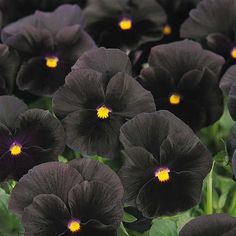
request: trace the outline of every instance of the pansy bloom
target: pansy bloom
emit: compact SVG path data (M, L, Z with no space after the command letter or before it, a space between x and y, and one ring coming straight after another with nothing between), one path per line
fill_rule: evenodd
M146 90L151 91L154 97L157 109L158 110L164 109L170 111L180 118L192 128L192 129L197 130L201 128L212 124L219 119L223 112L223 96L218 84L218 77L221 67L224 63L224 59L220 56L209 51L203 50L199 44L195 42L187 40L164 45L160 45L152 48L148 61L149 67L142 69L139 80Z
M2 44L0 44L0 95L11 94L13 91L15 85L15 81L18 68L20 63L20 59L16 51L15 51L11 49L7 47L9 46Z
M235 25L236 17L235 13L236 9L236 0L204 0L199 3L196 9L192 10L190 13L190 17L185 21L181 28L181 38L190 38L201 42L204 47L218 54L223 56L226 60L225 68L223 68L223 73L231 65L236 63L236 44Z
M45 163L33 168L29 173L22 178L13 190L9 204L9 208L16 213L22 216L22 221L25 231L25 235L30 236L36 235L41 236L63 235L67 236L72 235L79 235L83 236L94 235L103 236L101 235L111 236L116 235L116 230L121 221L123 213L122 201L123 195L123 188L118 176L108 167L90 159L74 160L68 164L52 162L50 163Z
M157 0L165 10L167 14L168 20L166 24L163 28L163 37L164 35L163 41L166 42L172 42L180 39L179 34L180 27L183 22L188 18L189 11L196 6L198 1L200 0Z
M226 214L214 214L212 215L204 216L196 217L198 218L192 220L184 226L181 230L179 234L179 236L229 236L235 236L236 234L236 218L228 215Z
M57 7L62 4L77 4L82 8L86 6L88 0L37 0L0 0L0 27L4 26L25 16L31 15L32 14L37 10L48 11L52 11Z
M33 15L24 18L5 27L2 32L2 39L4 43L12 47L18 51L23 61L23 62L18 73L17 84L20 90L25 90L35 95L44 96L51 96L64 82L65 76L71 71L71 67L76 61L82 53L96 46L90 37L81 27L82 17L80 8L76 5L62 5L53 12L51 13L46 13L38 11Z
M207 149L189 127L171 113L167 111L158 111L158 112L146 114L141 114L129 121L121 127L121 131L120 140L125 149L124 152L126 159L124 164L120 171L120 175L125 189L125 199L128 204L135 207L142 212L144 217L149 218L166 215L173 215L181 211L185 211L199 203L203 180L210 171L212 164L212 159L210 154Z
M66 77L65 85L58 90L53 98L53 109L56 115L61 119L66 132L66 144L71 148L85 154L94 154L111 157L115 156L119 148L119 131L122 124L139 113L155 111L155 106L153 98L150 92L146 91L135 79L125 72L130 70L130 62L126 54L117 49L107 49L101 48L84 54L83 56L73 68L72 72Z
M115 0L92 0L85 10L86 24L86 28L93 37L99 46L114 47L129 51L136 48L141 45L148 42L157 41L162 37L162 29L166 21L166 16L164 11L160 5L154 0L147 0L143 1L137 0L123 0L119 1Z
M25 174L34 166L44 162L55 160L59 154L63 152L65 144L64 139L64 129L60 123L53 115L46 111L39 109L27 109L27 106L20 100L13 96L0 96L0 137L1 141L0 146L0 181L3 181L11 177L17 180Z

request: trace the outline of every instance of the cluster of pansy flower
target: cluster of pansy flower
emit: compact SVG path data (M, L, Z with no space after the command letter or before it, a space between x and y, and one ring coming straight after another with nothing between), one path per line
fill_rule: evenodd
M118 236L117 230L122 221L124 209L138 219L125 227L142 232L150 229L152 220L158 217L171 216L191 209L200 203L204 179L212 169L213 159L211 153L195 132L212 125L220 119L224 110L224 93L228 98L228 108L232 119L236 120L236 43L235 38L236 14L236 0L43 0L0 0L0 23L1 33L0 56L0 183L13 179L16 183L10 196L9 209L20 217L26 236ZM201 216L186 224L180 231L180 236L236 236L236 219L226 214L214 214L210 216ZM229 158L234 176L236 176L236 127L227 143ZM89 158L93 156L105 158L111 167ZM47 100L48 110L43 110L36 102L41 99ZM80 158L68 162L66 153L80 154ZM65 163L59 162L58 155L63 155Z

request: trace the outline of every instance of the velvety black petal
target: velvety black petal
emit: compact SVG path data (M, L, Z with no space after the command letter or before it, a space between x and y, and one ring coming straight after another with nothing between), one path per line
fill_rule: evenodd
M27 106L24 102L17 98L13 96L0 96L0 122L8 127L8 128L13 130L15 126L15 123L19 115L27 110Z
M183 171L188 171L192 173L193 172L200 175L203 179L209 173L212 167L212 158L210 153L206 147L202 143L197 136L194 135L190 132L179 132L169 136L165 139L161 145L160 150L160 162L161 166L167 166L171 170L179 173Z
M8 48L9 47L3 44L0 44L0 70L1 74L0 76L2 83L6 84L5 85L2 89L2 85L0 85L2 91L3 88L5 94L11 93L13 90L15 85L15 81L16 75L20 61L20 59L17 53L13 50ZM3 94L2 92L1 95Z
M214 236L212 235L221 236L232 236L234 235L229 233L236 228L236 218L230 216L226 214L212 214L214 215L202 216L198 217L186 224L181 230L179 235L182 236Z
M125 191L125 201L129 203L130 205L134 205L135 207L135 200L138 194L140 189L151 179L152 179L155 174L155 169L159 166L159 162L153 157L151 153L148 152L144 149L140 147L132 147L134 148L129 148L125 149L124 153L126 158L124 163L119 173L119 175L121 178Z
M154 157L158 158L160 153L160 146L163 141L167 136L177 132L188 132L192 133L191 129L175 116L171 113L167 111L160 111L153 113L146 113L138 115L134 118L124 124L121 128L120 140L125 148L129 147L138 146L145 148L146 150L154 155Z
M118 49L113 49L97 48L99 49L92 50L83 54L78 60L72 69L76 70L77 68L78 70L85 69L91 69L96 71L102 73L102 76L103 80L107 81L117 73L120 72L124 72L128 74L131 74L132 68L132 66L128 56L125 53Z
M77 218L87 227L91 227L96 229L99 231L104 229L108 230L117 229L122 219L123 211L122 203L117 195L115 191L108 187L107 185L100 182L92 181L85 181L80 184L76 186L70 191L69 196L69 204L71 213L73 217Z
M71 70L70 68L71 66L70 62L61 60L59 60L57 68L50 68L46 66L45 57L36 57L38 58L33 58L21 65L21 67L17 77L17 84L20 90L26 90L35 95L42 96L51 96L60 86L64 84L64 80L66 76Z
M88 158L82 158L84 159L70 161L68 164L77 170L85 180L89 181L96 181L101 182L108 185L114 191L115 191L118 198L122 199L123 197L124 192L123 187L119 178L115 172L109 167L106 165L99 163L98 161L92 160Z
M80 111L82 112L87 109L96 111L97 106L101 105L104 101L104 92L102 84L100 79L102 75L97 72L89 70L73 70L66 78L65 85L60 88L55 94L53 98L53 109L56 115L60 118L64 118L69 114L76 111Z
M169 182L161 184L155 177L148 182L141 188L137 197L136 202L138 209L142 212L144 216L148 218L152 218L156 216L171 215L175 214L181 211L185 211L191 208L199 203L202 187L202 180L199 176L194 174L190 172L174 173L170 173L170 178Z
M83 18L81 10L78 5L74 5L66 4L58 7L54 12L50 13L43 12L39 11L36 11L34 16L35 16L37 24L37 28L47 29L50 32L55 35L58 31L64 27L69 26L76 24L82 25Z
M7 26L2 30L1 35L3 43L17 50L22 57L27 58L41 54L47 52L51 52L53 47L53 39L51 34L47 31L43 30L39 30L33 26L37 24L36 23L33 14L32 16L26 17L21 20L18 21Z
M20 215L22 215L25 208L30 205L35 197L41 194L53 194L60 198L66 205L68 201L68 193L75 185L80 183L83 179L79 172L73 168L66 164L54 162L51 163L45 163L37 166L30 170L27 175L23 176L14 188L10 198L9 207L11 210Z
M186 38L190 38L198 40L202 40L210 33L222 32L227 33L231 30L233 25L235 21L235 15L236 5L235 1L227 0L220 0L216 1L212 0L205 0L207 1L202 1L198 4L197 8L190 12L190 16L185 22L182 26L180 31L181 37ZM225 18L225 20L221 19ZM224 17L227 16L227 18Z
M224 59L220 56L209 51L203 50L200 44L189 40L183 40L185 41L176 42L169 44L163 45L159 45L152 48L151 53L148 60L151 67L161 67L168 71L174 78L176 82L187 72L191 70L197 69L201 70L206 67L213 71L214 73L219 74L220 70L224 63Z
M68 26L61 29L56 35L55 41L58 46L57 48L57 52L63 59L63 60L75 63L80 56L87 51L91 50L97 47L95 43L89 35L83 30L81 26L76 24L77 25Z
M233 85L231 87L228 98L228 106L229 112L233 120L236 120L236 83L233 83Z
M30 236L36 235L41 236L64 235L63 233L67 231L67 225L71 219L70 214L64 202L60 198L53 194L40 194L34 198L32 204L25 208L24 213L22 218L22 222L25 230L25 234L23 235Z
M235 83L236 79L235 74L236 76L236 65L231 67L224 73L224 74L220 82L220 87L223 91L224 93L228 95L230 91L232 85Z
M120 128L124 122L122 118L117 115L111 115L107 120L98 119L96 111L77 111L69 114L63 121L63 125L65 129L66 135L66 144L71 148L82 153L92 155L98 155L105 156L113 158L118 152L119 144L119 134Z
M154 100L150 92L144 89L135 79L124 73L117 73L110 81L106 89L106 101L115 113L127 118L131 118L141 113L148 112L153 112L156 110Z

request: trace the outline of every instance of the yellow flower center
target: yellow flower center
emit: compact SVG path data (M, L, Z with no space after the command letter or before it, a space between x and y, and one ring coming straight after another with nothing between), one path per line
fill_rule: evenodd
M125 30L130 30L132 27L132 23L131 19L127 18L123 18L119 23L119 25L120 29Z
M178 94L172 94L169 98L169 100L170 104L174 105L178 105L179 104L181 100L181 96Z
M109 117L109 113L112 111L104 105L98 108L97 109L97 117L101 119L107 119Z
M20 144L14 143L13 143L10 148L11 155L13 156L17 156L21 154L22 152L22 146Z
M74 220L70 221L68 225L68 229L73 233L76 233L80 231L81 227L80 222L77 220Z
M155 176L161 183L168 182L170 180L170 176L169 174L170 170L167 168L161 168L157 170L155 174Z
M162 31L165 36L171 35L172 31L172 30L171 26L167 25L165 26L164 26Z
M231 57L234 59L236 59L236 48L233 48L231 52Z
M50 56L45 58L46 62L46 66L50 68L56 68L58 64L59 60L58 58L53 56Z

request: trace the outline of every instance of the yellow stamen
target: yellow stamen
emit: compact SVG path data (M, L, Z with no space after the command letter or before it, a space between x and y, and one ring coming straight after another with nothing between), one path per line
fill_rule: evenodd
M57 57L51 56L52 57L47 57L45 58L46 62L46 66L50 68L56 68L58 64L59 60Z
M170 180L170 176L169 174L170 170L167 168L160 168L160 169L156 171L155 176L161 183L168 182Z
M127 18L123 18L119 23L119 27L123 30L130 30L132 27L132 23L131 19Z
M172 31L172 30L171 26L167 25L165 26L164 26L162 31L164 35L169 36L167 35L171 35Z
M16 143L13 143L10 148L11 155L13 156L17 156L21 154L22 152L22 146Z
M174 105L178 105L179 104L181 100L181 96L177 94L172 94L169 98L169 100L170 104Z
M233 48L231 52L231 55L233 59L236 59L236 48Z
M104 105L102 106L101 107L97 109L97 117L101 119L107 119L109 117L109 113L112 111L109 109Z
M73 233L79 232L81 228L80 222L76 220L71 220L73 221L70 221L68 225L68 229Z

